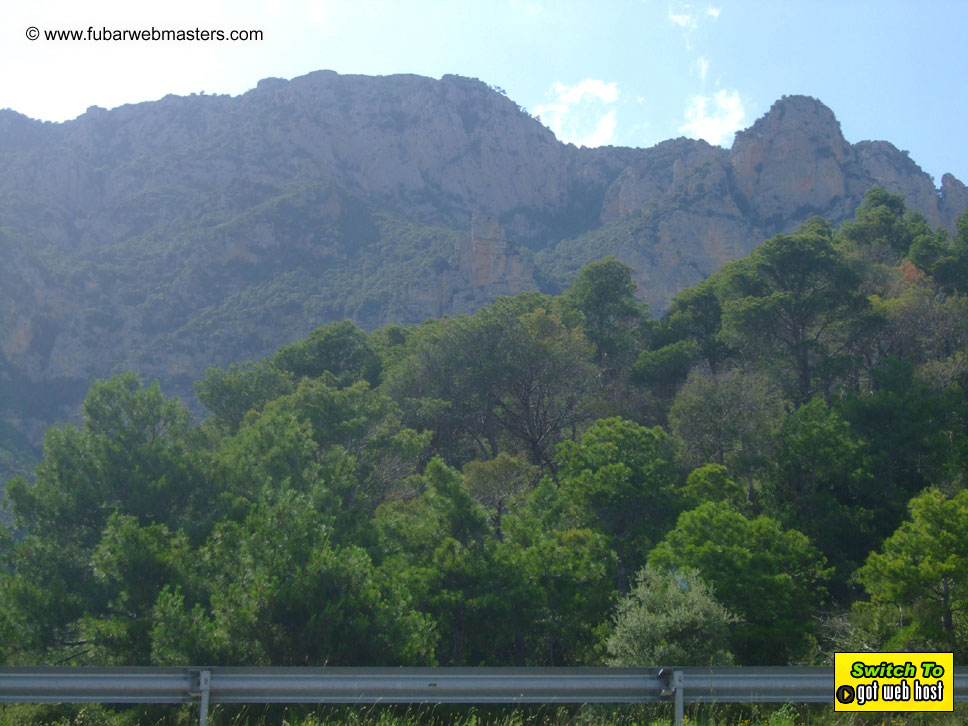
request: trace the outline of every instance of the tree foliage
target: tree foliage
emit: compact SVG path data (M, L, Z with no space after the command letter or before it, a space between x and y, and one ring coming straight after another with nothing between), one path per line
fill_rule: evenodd
M901 626L883 646L889 647L945 650L955 652L959 661L967 654L966 630L968 609L968 491L962 490L950 498L937 489L929 489L910 501L910 517L884 543L880 551L871 553L865 565L857 571L857 577L871 596L871 604L883 608L900 608L904 614Z
M637 574L635 588L617 605L614 631L607 640L610 666L705 666L728 665L733 662L729 640L729 628L736 620L716 600L708 586L693 572L664 572L648 565Z
M527 295L501 301L470 316L427 327L411 354L388 378L388 389L408 413L407 421L416 428L426 427L434 432L434 445L450 463L459 465L474 458L494 459L503 444L526 453L533 464L548 464L555 445L565 433L581 425L588 416L587 408L597 383L590 345L579 327L568 327L544 297Z
M795 404L805 403L814 393L828 391L834 380L844 375L858 344L877 322L869 314L870 302L857 290L860 280L844 255L834 246L831 236L823 230L808 229L789 235L780 235L765 242L733 270L726 282L729 298L723 309L725 334L741 348L773 360L774 364L792 373L783 383Z
M648 564L664 570L687 568L696 570L722 604L743 621L733 632L732 649L742 663L784 664L803 656L811 646L814 628L809 616L823 603L825 595L824 583L829 574L819 553L802 533L791 529L784 530L777 521L764 515L749 519L727 503L707 502L681 515L675 527L651 552Z
M626 589L628 575L637 571L644 563L644 556L662 535L675 517L674 490L677 480L669 438L661 428L648 429L632 422L617 418L598 420L577 442L567 441L560 446L557 457L560 491L567 517L579 527L588 527L605 535L618 555L620 564L620 588Z
M260 361L209 369L195 389L209 416L198 426L185 406L129 373L91 384L79 424L50 428L35 479L15 478L6 485L7 521L0 528L0 660L8 664L571 665L739 662L747 665L821 661L825 634L818 622L836 623L856 647L947 648L967 659L960 561L968 432L968 305L954 273L968 241L968 216L950 241L885 191L874 190L852 223L836 231L819 219L771 240L680 295L657 321L636 300L632 271L612 258L588 266L561 297L525 292L466 315L365 333L348 322L325 325Z

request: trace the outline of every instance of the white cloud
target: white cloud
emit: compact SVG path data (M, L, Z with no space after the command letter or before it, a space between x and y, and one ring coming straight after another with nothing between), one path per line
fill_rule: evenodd
M669 22L680 28L688 50L692 51L692 37L699 28L701 23L709 19L716 21L721 13L721 9L710 5L703 11L688 3L676 3L674 8L671 1L667 11L667 18Z
M318 25L326 25L329 18L329 10L327 0L309 0L307 8L310 21Z
M534 112L535 116L539 117L547 126L557 133L557 130L560 126L563 118L568 112L568 106L563 104L549 104L545 105L540 105L535 107Z
M607 113L598 120L595 130L590 134L577 142L579 146L595 147L605 145L613 140L616 127L616 112L613 110Z
M728 92L720 89L712 97L697 95L692 98L685 110L686 123L679 127L679 131L693 138L701 138L714 145L721 145L737 131L743 127L745 118L745 110L738 91Z
M568 85L555 81L550 90L554 101L535 107L535 113L555 134L562 141L590 147L608 144L613 141L617 124L615 110L608 108L619 100L619 90L616 83L587 78L574 85Z
M674 13L670 7L668 14L668 18L670 22L684 29L695 29L698 24L696 18L688 12L690 6L685 6L680 13Z
M553 85L553 89L561 102L570 105L580 102L588 98L597 99L606 103L614 103L618 97L618 91L617 84L613 82L609 83L596 79L587 78L573 86L568 86L558 82Z
M709 62L705 57L701 56L697 60L695 66L696 71L699 76L701 81L705 82L709 68Z

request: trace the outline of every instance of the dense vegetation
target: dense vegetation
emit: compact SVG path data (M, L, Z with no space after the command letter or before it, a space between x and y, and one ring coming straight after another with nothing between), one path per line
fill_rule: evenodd
M851 222L836 230L816 218L791 235L777 236L678 297L659 321L635 300L630 268L611 258L587 265L562 296L525 293L464 316L365 333L348 322L327 325L261 361L210 369L195 390L211 415L197 427L187 409L130 373L93 384L85 400L82 425L50 428L34 484L17 477L6 485L13 525L1 534L0 657L5 664L525 665L821 663L835 650L880 648L954 651L957 663L968 660L968 492L964 482L968 435L968 214L961 218L953 240L905 209L903 198L874 188Z

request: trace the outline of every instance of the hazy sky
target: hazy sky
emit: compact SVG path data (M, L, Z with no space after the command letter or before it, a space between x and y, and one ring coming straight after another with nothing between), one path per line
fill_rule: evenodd
M949 170L968 184L968 55L965 51L968 0L901 2L897 0L718 0L688 3L664 0L416 0L264 0L170 0L148 3L132 0L6 2L0 10L0 104L38 119L73 119L91 105L107 107L194 92L241 94L267 76L290 78L321 69L360 74L414 73L438 78L447 72L473 77L504 89L509 97L543 120L562 140L588 145L610 144L646 147L675 136L699 137L729 147L735 130L749 126L783 94L815 95L834 111L848 140L884 139L907 151L938 183ZM260 30L264 39L250 42L47 40L47 31L92 30L189 29ZM31 26L41 33L37 41L26 38Z

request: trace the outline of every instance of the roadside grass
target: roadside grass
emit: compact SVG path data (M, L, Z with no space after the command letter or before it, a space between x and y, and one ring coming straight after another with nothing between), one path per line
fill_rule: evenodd
M674 726L671 705L618 705L596 704L578 706L542 705L511 707L403 706L381 705L355 706L278 706L272 705L238 706L214 705L209 712L209 726ZM958 726L968 722L968 706L956 703L954 712L921 713L883 712L857 713L835 712L829 704L701 704L686 706L686 726ZM124 707L96 704L7 704L0 707L0 726L193 726L198 723L197 707Z

